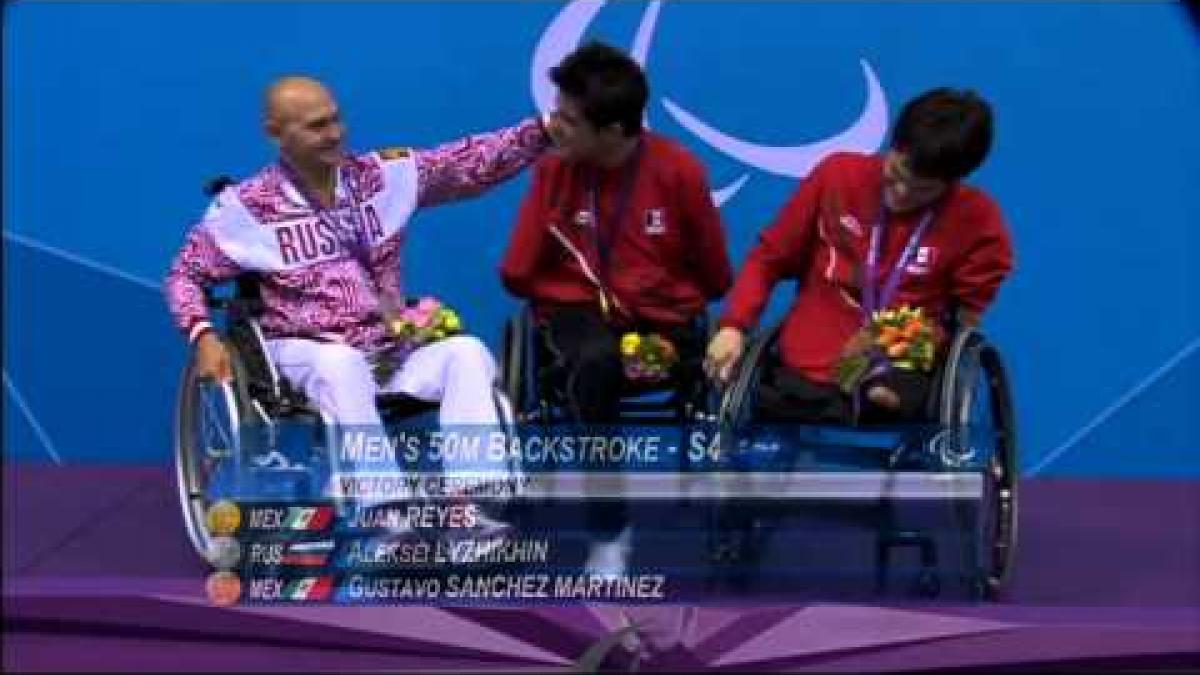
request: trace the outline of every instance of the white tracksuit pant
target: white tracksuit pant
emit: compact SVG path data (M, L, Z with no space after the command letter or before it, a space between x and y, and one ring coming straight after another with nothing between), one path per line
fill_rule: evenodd
M440 401L439 423L443 428L459 426L485 434L489 430L500 430L493 384L496 373L496 365L486 346L477 338L470 336L454 336L421 347L411 353L386 384L377 386L365 353L345 344L320 342L306 339L278 339L268 341L268 348L281 375L303 392L314 406L326 412L340 428L381 435L385 433L375 400L377 393L404 393L426 401ZM444 473L479 475L505 471L503 463L488 460L487 453L480 453L477 459L449 456L443 462ZM331 460L335 473L349 473L356 469L343 461L339 447ZM376 500L359 500L368 503Z

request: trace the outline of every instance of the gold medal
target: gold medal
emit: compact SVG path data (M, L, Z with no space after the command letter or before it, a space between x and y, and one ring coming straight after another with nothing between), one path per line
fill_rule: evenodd
M209 508L206 514L206 524L210 533L214 536L231 535L237 530L241 522L240 510L236 504L231 501L223 500L215 503Z

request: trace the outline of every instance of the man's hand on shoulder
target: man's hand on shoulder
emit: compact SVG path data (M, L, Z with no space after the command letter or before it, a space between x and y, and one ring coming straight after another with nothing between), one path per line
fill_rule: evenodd
M560 148L565 140L566 133L561 121L556 114L550 113L543 115L540 119L542 128L551 143L550 149Z

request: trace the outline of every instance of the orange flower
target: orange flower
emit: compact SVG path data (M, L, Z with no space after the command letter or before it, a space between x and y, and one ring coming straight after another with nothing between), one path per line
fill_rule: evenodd
M886 352L889 357L896 358L900 357L907 353L910 345L907 341L903 340L896 342L888 347Z
M899 329L894 326L883 326L878 337L876 342L882 346L887 346L892 344L897 340L901 338L901 333Z

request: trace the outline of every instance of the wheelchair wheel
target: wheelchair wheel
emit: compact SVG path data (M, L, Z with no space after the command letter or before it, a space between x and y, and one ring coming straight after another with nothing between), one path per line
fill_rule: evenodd
M501 427L503 432L510 442L518 437L519 430L517 426L518 420L515 410L504 389L498 386L492 393ZM511 454L505 452L505 470L508 476L517 480L519 487L525 476L521 453ZM523 494L518 494L514 496L514 501L519 501L523 498Z
M770 529L759 519L749 514L748 507L733 500L728 502L720 500L710 506L708 553L710 562L717 566L717 573L742 589L756 571ZM737 451L738 438L751 418L755 402L752 395L757 389L768 354L778 337L779 327L774 327L751 340L720 397L716 415L717 431L722 461L729 461Z
M943 381L941 422L970 453L978 440L985 440L982 468L983 492L974 528L973 565L977 571L976 590L989 600L1000 600L1009 583L1014 562L1017 539L1019 470L1015 416L1007 375L998 351L976 331L970 330L958 334L948 355L948 370Z
M219 496L218 482L222 476L231 476L244 455L242 428L252 417L247 389L246 368L235 347L227 342L233 376L231 383L218 383L200 378L197 372L196 351L192 354L182 376L177 396L175 424L175 458L178 494L188 537L195 550L204 558L209 548L210 538L205 521L208 508Z

